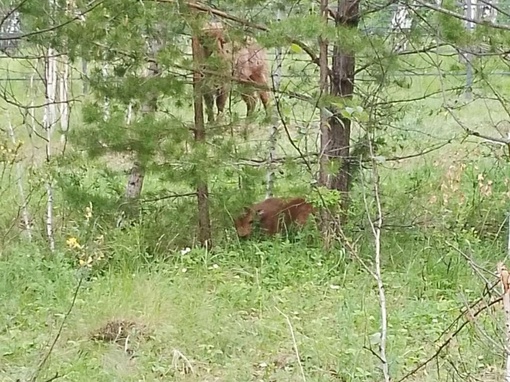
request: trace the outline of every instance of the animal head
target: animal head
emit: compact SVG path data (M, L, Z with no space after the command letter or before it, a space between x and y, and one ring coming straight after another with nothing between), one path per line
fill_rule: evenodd
M208 49L213 48L219 53L223 53L224 47L226 43L225 30L221 22L207 22L202 29L201 44Z
M243 214L234 220L237 233L240 238L245 238L251 235L253 227L254 220L261 217L263 211L257 211L249 207L245 207Z

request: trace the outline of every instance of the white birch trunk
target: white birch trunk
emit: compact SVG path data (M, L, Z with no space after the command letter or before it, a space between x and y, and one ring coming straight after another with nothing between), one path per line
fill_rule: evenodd
M406 50L408 42L407 36L404 34L411 29L413 19L406 4L399 4L393 15L391 22L391 30L394 35L394 39L395 43L394 50L396 52L401 52Z
M131 101L128 105L126 115L126 124L129 125L131 124L133 115L133 105Z
M47 52L47 56L45 62L45 77L46 87L45 92L46 96L45 105L45 111L43 119L43 124L44 128L49 127L52 133L56 123L57 108L56 105L57 81L57 72L56 51L52 48L48 48Z
M59 81L60 86L59 90L60 102L60 124L62 132L60 140L64 144L67 140L67 135L69 128L70 111L69 104L68 96L69 86L69 81L70 67L68 57L64 55L62 62L62 75Z
M381 251L381 233L383 221L383 215L380 197L379 180L379 175L375 159L375 155L371 141L369 142L370 148L370 154L372 158L374 185L374 196L377 208L377 216L374 223L371 219L370 223L374 237L375 245L375 272L379 295L379 300L381 315L381 329L379 347L379 357L381 361L381 365L385 382L390 382L391 380L389 369L389 365L387 360L386 349L388 326L387 317L388 317L386 301L385 289L382 276L382 269L381 264L382 260Z
M109 98L105 96L104 98L103 109L103 117L104 121L107 121L110 117L110 113ZM102 68L102 74L105 81L108 76L108 64L104 61Z
M47 51L47 56L45 62L45 93L46 97L43 121L43 126L46 132L46 159L49 164L52 155L51 146L52 131L56 123L56 106L55 102L56 96L56 51L50 47ZM55 243L53 233L53 195L51 175L48 175L48 179L46 183L47 199L46 232L48 237L50 249L53 253L55 249Z
M273 91L276 106L273 115L273 123L270 129L269 143L268 164L267 162L268 167L266 177L266 199L273 196L275 171L274 164L274 160L276 156L276 150L279 121L279 115L278 110L280 102L278 92L281 81L282 57L282 48L277 46L275 54L275 65L272 73ZM279 8L277 11L276 18L277 22L281 21L281 12Z
M25 120L25 124L32 149L32 154L34 155L33 135L35 127L34 102L35 95L34 84L34 73L30 77L29 88L29 92L30 102L27 116Z
M82 58L82 75L83 80L82 89L83 95L87 94L88 92L88 86L87 82L88 72L88 64L86 60Z

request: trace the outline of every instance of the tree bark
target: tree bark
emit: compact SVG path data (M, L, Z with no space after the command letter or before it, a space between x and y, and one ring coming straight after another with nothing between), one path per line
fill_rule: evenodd
M192 56L195 67L193 74L194 110L194 132L195 144L200 145L205 144L206 136L204 117L202 76L199 69L203 62L202 51L199 40L196 34L192 38ZM211 229L208 198L208 185L206 179L200 178L197 182L198 223L198 239L200 244L208 248L212 247Z
M323 122L321 128L321 161L320 184L328 188L340 191L341 195L341 211L340 224L345 223L349 206L349 194L351 179L349 158L350 150L351 120L342 116L335 108L330 108L333 115L327 118L327 123ZM333 48L332 67L329 76L330 81L328 94L345 99L352 99L354 87L355 59L355 54L351 51L342 50L340 44L335 43ZM339 0L335 14L335 27L358 28L359 0ZM321 66L321 87L326 86L327 74L327 63L322 57ZM327 169L331 163L336 163L338 170L336 174L328 174ZM326 0L321 0L321 11L326 12L328 5ZM321 56L325 55L322 49L328 49L321 44Z

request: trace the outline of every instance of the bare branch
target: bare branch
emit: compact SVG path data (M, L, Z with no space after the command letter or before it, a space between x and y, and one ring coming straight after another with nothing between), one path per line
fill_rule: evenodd
M416 3L426 8L448 15L461 20L480 25L491 27L495 29L503 30L508 31L510 30L510 26L503 24L497 24L493 22L486 20L479 20L472 18L467 17L462 14L446 9L440 6L438 6L433 3L426 2L422 0L416 0Z
M195 196L198 194L195 192L188 192L190 193L179 194L175 194L163 196L155 198L146 198L141 200L140 202L143 203L147 203L159 201L163 200L179 198L184 197ZM211 192L210 195L212 195Z
M415 374L420 370L427 365L436 358L464 328L467 325L475 318L488 308L502 301L502 297L498 297L487 304L485 304L475 311L470 314L471 319L466 319L454 332L449 335L445 341L441 344L439 346L435 352L425 360L420 363L396 382L401 382L407 379ZM465 315L463 313L461 317Z
M72 311L75 305L78 294L84 278L83 274L79 280L74 292L72 300L68 310L64 316L61 322L59 329L50 346L47 352L40 362L30 381L35 382L44 365L47 361L51 354L57 342L60 337L63 330L64 325ZM53 379L56 379L56 375Z

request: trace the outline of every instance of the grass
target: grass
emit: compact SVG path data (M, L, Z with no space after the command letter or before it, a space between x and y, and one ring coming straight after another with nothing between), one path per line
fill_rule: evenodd
M58 371L67 380L84 381L93 379L99 381L172 380L195 381L219 379L233 381L271 378L284 381L301 380L301 373L292 338L294 334L305 374L310 381L375 380L379 375L377 360L363 347L376 346L369 341L379 331L379 311L374 280L370 281L355 262L329 258L314 250L304 250L300 245L276 244L271 254L264 248L256 254L254 245L237 249L235 253L218 255L213 261L206 253L197 250L180 258L174 265L157 264L135 272L112 269L85 282L44 373L48 378ZM44 260L37 255L29 259L14 254L0 263L3 316L8 329L0 332L1 380L25 379L47 349L46 343L52 339L71 301L77 281L77 273L60 257ZM386 264L387 294L390 319L389 355L393 372L400 372L435 349L431 338L438 337L444 328L460 311L455 294L477 295L478 291L464 289L463 284L470 281L469 272L460 265L450 272L457 272L449 286L439 284L444 266L425 264L438 279L421 281L418 270L424 265L421 261L413 261L403 267ZM150 334L147 339L129 343L136 357L131 360L120 345L94 342L89 338L110 320L118 318L137 321L147 326ZM482 358L472 372L481 372L498 361L493 356L488 356L485 349L470 348L469 355ZM194 371L182 375L183 359L174 360L175 350L186 356ZM471 336L461 335L454 346L459 349L469 346ZM419 380L436 380L419 373Z
M0 249L0 381L29 380L63 322L63 331L38 379L43 382L58 373L64 381L301 381L381 381L377 351L380 315L376 282L349 252L339 247L324 251L312 230L297 239L237 242L231 227L229 198L212 198L212 218L218 239L213 252L192 248L188 254L180 254L183 247L192 245L195 210L194 199L163 201L148 204L145 216L133 226L118 230L110 224L116 206L111 201L123 192L125 179L117 160L82 158L58 168L56 204L57 254L49 255L44 237L44 192L39 173L25 175L32 183L27 184L38 226L36 240L29 244L11 226L20 202L14 186L14 171L3 178L1 208L5 236ZM486 286L478 271L493 283L496 262L504 258L506 244L503 224L508 203L508 165L494 158L494 152L473 140L454 142L422 158L380 166L384 215L388 228L383 231L383 273L389 314L388 357L395 381L432 354L447 336L440 336L468 303L481 296ZM501 380L503 330L501 310L498 305L467 325L434 362L412 376L411 381ZM388 146L401 144L394 155L414 152L463 132L452 118L439 111L444 102L463 102L462 97L448 91L446 101L441 94L408 104L387 134ZM363 193L369 189L358 183L353 191L352 220L346 229L363 261L372 266L373 242L367 223ZM454 112L472 128L494 134L493 125L506 117L498 102L478 99ZM92 340L92 336L115 320L133 321L148 332L118 344ZM442 89L437 77L414 77L409 88L389 86L392 100L415 98ZM307 180L299 167L281 167L287 172L277 180L277 194L291 194L307 187ZM173 184L150 172L143 193L187 190L187 184ZM239 193L233 180L223 174L211 179L211 191ZM310 115L311 109L289 101L293 114L291 130ZM70 315L65 317L82 273L85 277ZM451 88L463 83L463 78L447 77L442 82ZM75 236L84 248L67 248L65 240ZM78 260L93 257L93 269L79 268ZM84 208L93 201L93 217L86 221ZM283 138L279 154L294 153ZM498 78L497 89L505 89L508 78ZM256 138L262 141L269 129L256 130ZM262 192L263 182L259 179L253 190ZM189 109L183 108L181 116L190 119ZM75 124L80 124L78 105ZM444 58L445 68L452 63Z

